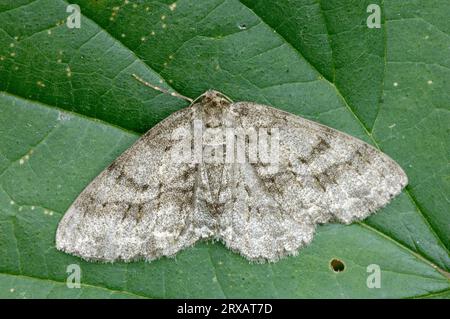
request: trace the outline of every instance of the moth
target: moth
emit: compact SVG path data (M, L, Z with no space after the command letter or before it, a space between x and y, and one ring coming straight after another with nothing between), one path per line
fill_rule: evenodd
M193 101L176 93L171 94L191 101L189 106L174 113L148 131L89 184L70 207L60 222L56 234L56 249L93 261L130 261L142 259L149 261L165 256L172 256L202 239L220 240L229 248L252 261L276 261L284 256L297 254L300 248L312 242L316 225L332 222L348 224L363 219L385 205L407 185L407 176L399 165L388 156L363 141L331 128L269 106L248 102L233 102L220 92L209 90ZM140 82L159 90L163 90L155 87L134 75Z

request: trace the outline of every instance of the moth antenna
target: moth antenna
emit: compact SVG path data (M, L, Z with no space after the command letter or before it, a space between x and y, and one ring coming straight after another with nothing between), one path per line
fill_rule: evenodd
M133 73L132 76L137 80L144 85L153 89L172 96L183 99L187 101L192 104L193 103L193 99L190 98L182 95L176 92L169 92L169 91L162 88L154 85L146 81L137 75Z

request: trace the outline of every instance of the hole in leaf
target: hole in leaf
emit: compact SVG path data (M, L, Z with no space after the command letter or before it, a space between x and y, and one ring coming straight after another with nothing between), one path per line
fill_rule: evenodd
M345 265L341 260L337 259L333 259L330 261L330 265L334 272L341 272L345 270Z

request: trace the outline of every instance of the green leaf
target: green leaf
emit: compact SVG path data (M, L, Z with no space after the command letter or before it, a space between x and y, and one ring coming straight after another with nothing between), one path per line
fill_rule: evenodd
M232 0L179 0L174 7L172 1L70 1L81 5L81 29L69 29L65 23L67 2L54 0L10 1L0 3L0 239L0 297L98 298L103 297L298 297L363 298L448 297L450 289L450 221L448 195L450 191L450 139L450 79L448 2L435 0L396 1ZM255 101L271 105L336 128L373 144L392 157L405 169L410 181L406 190L388 206L364 222L351 225L327 225L319 227L314 242L295 257L290 257L273 264L251 264L219 243L203 242L178 254L175 258L165 258L149 263L142 262L105 264L89 263L56 250L54 238L58 221L76 197L89 182L144 132L176 110L186 106L185 102L146 88L132 78L134 72L151 82L193 98L210 88L218 89L235 100ZM382 28L367 29L367 5L378 2L382 10ZM67 268L72 263L81 267L81 289L66 288ZM377 264L381 270L381 288L367 288L367 266ZM329 263L337 258L344 263L344 271L334 272Z

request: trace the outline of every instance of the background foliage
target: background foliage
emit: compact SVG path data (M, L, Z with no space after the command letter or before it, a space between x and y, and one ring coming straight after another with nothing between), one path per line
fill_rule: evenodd
M0 4L0 297L14 298L31 297L323 297L450 297L450 217L449 212L450 102L450 41L449 2L436 0L386 1L326 0L185 0L135 1L77 0L82 12L81 29L69 29L65 24L67 2L59 0L8 0ZM92 179L144 132L174 111L186 106L185 102L145 88L131 77L132 72L193 98L210 88L218 89L235 100L255 101L271 105L339 129L375 145L399 162L411 180L407 189L387 207L363 222L349 226L329 225L320 227L312 244L295 257L286 258L275 264L250 264L218 243L200 243L171 259L165 258L151 263L109 264L88 263L55 250L54 236L58 221L75 198ZM82 268L82 289L66 289L66 266L75 263ZM382 9L382 28L368 30L366 8L369 3L378 3ZM382 271L382 288L369 290L366 285L368 264L379 264ZM334 272L329 266L334 257L346 264L343 272Z

